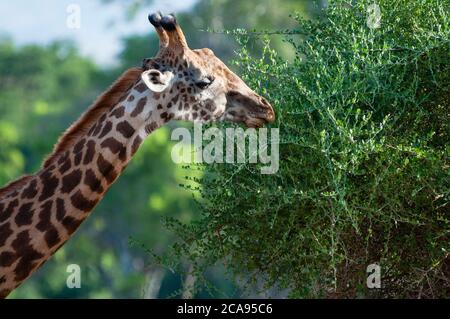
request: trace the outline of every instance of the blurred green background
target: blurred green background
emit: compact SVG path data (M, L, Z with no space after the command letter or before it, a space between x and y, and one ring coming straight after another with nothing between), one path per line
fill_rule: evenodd
M102 12L96 22L96 14L84 1L80 1L82 32L73 37L64 24L68 13L61 10L54 12L55 0L40 4L42 10L57 16L54 28L63 29L62 36L38 22L45 17L37 15L24 22L28 29L21 24L20 19L5 19L0 25L0 182L1 186L23 174L35 172L60 135L119 74L129 67L139 65L143 58L153 56L157 50L157 37L144 17L153 9L177 9L178 3L183 10L177 15L191 47L210 47L225 63L234 58L237 44L230 35L205 31L209 29L219 30L240 28L264 30L291 29L295 23L288 15L298 11L303 17L316 17L324 0L318 4L308 0L212 0L188 1L188 7L181 1L173 1L169 8L161 1L98 1L95 5ZM162 217L173 217L186 224L195 219L199 209L190 192L179 186L185 175L198 174L173 163L170 158L170 127L160 129L147 140L125 172L73 238L29 280L16 290L9 298L155 298L176 297L182 295L186 277L154 264L144 249L129 244L130 237L159 254L163 254L175 237L161 223ZM118 31L113 25L127 26L140 25L120 37L117 53L101 51L110 49L100 42L96 45L89 25L102 24L105 38ZM217 289L217 296L241 296L240 286L225 276L224 269L215 267L206 276ZM82 272L82 289L67 289L66 284L66 267L72 263L80 265ZM32 16L33 1L16 1L12 7L1 6L3 15ZM292 53L281 37L273 36L271 46L288 59ZM84 54L81 47L85 37L90 41L89 54ZM32 29L36 34L36 41L29 41L25 36ZM252 48L256 54L260 48L256 43ZM209 297L200 292L197 297ZM41 36L49 33L48 37L41 40ZM98 39L103 34L95 34Z

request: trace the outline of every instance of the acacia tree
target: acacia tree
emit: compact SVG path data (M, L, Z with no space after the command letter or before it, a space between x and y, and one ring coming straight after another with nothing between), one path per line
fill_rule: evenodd
M277 122L273 125L280 128L280 169L275 175L261 175L258 164L217 164L205 166L205 174L198 182L197 192L202 200L202 217L197 221L186 226L173 219L167 223L179 236L179 242L174 247L174 260L187 257L194 266L194 272L200 277L210 265L221 261L233 276L244 276L254 283L264 282L263 290L273 287L290 290L290 297L447 297L450 286L449 239L450 220L449 149L450 142L449 97L450 70L448 62L449 50L449 7L440 0L379 0L378 4L382 14L380 27L368 24L366 12L372 1L362 1L352 4L346 1L332 1L319 21L307 21L296 15L297 26L288 32L285 39L291 43L296 55L294 62L288 62L267 44L260 59L251 55L247 47L255 33L242 31L236 32L243 48L237 61L247 82L270 100L276 108ZM381 289L370 289L366 286L367 268L371 263L381 266Z

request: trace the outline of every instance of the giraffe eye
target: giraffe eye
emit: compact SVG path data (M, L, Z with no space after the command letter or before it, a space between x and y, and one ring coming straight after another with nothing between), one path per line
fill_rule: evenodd
M201 89L205 89L211 85L214 81L214 78L212 76L208 76L200 81L196 82L196 86L200 88Z

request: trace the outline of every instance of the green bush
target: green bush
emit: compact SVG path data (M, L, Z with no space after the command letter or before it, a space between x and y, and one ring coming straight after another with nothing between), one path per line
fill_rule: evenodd
M237 63L245 80L260 93L266 96L276 108L277 120L271 127L280 127L280 169L275 175L262 175L256 164L217 164L206 166L204 177L198 180L202 211L200 219L187 226L169 219L168 226L178 233L180 240L175 246L174 254L188 258L198 276L209 266L222 261L231 274L250 279L248 283L264 281L264 289L271 287L290 290L290 297L387 297L408 298L447 297L450 286L449 239L450 130L449 111L450 72L449 67L449 7L444 0L377 0L381 10L381 27L374 29L367 26L367 8L373 1L331 1L319 21L305 21L297 14L298 28L281 32L296 52L295 61L284 61L270 47L269 36L241 31L236 33L242 46ZM374 263L381 266L381 289L367 289L367 266ZM261 37L266 43L264 55L259 59L249 56L247 48L253 37Z

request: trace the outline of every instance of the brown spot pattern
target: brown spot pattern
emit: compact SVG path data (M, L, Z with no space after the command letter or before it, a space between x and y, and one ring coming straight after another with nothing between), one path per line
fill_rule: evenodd
M80 152L76 154L74 160L74 166L78 166L81 162L83 155L83 154L84 153Z
M80 169L75 169L75 170L68 174L62 178L62 183L61 192L64 193L69 193L80 183L82 175L82 173Z
M91 211L94 207L96 205L97 201L93 201L89 200L82 194L80 190L78 190L75 194L71 196L71 202L73 206L74 207L82 211L87 212Z
M121 143L114 138L113 137L109 137L102 142L101 145L104 148L108 148L114 154L118 154L120 159L123 161L126 159L126 147Z
M50 224L49 227L45 233L44 238L49 248L51 248L57 244L59 243L60 239L58 231L54 226Z
M30 199L37 195L37 182L34 178L29 184L28 187L25 188L21 196L22 198L26 198Z
M71 160L68 156L63 163L59 168L59 170L60 174L64 174L65 173L70 169L72 165Z
M115 118L120 118L124 116L125 107L123 106L121 106L119 107L112 112L111 115L117 117Z
M142 142L142 138L138 135L134 140L131 148L131 154L134 155L138 149Z
M19 203L17 199L15 199L11 201L6 208L0 215L0 223L8 219L13 213L15 209L18 205Z
M66 212L64 200L60 198L59 197L56 201L56 219L59 221L61 221L65 215L65 211Z
M18 227L31 224L33 215L33 210L31 209L33 205L33 203L26 203L22 205L21 205L15 218L15 222Z
M47 228L49 226L51 217L53 202L52 200L47 201L41 205L41 210L39 214L39 221L36 226L36 227L39 231L44 232Z
M114 166L104 158L100 153L97 162L98 169L100 173L104 176L108 183L112 183L115 179L117 176L117 172L115 172Z
M2 246L4 245L6 241L13 232L11 228L9 223L6 223L0 226L0 246Z
M102 131L98 137L99 138L101 139L102 138L108 134L112 129L113 125L112 126L112 122L108 121L105 125Z
M78 228L82 221L83 220L77 219L75 218L70 216L66 216L62 221L62 225L65 227L69 234L70 235Z
M59 183L59 179L53 176L51 171L49 170L44 171L40 176L43 187L41 195L39 198L39 201L44 201L50 197L54 195L56 189Z
M124 121L117 124L117 131L122 134L125 138L130 138L135 133L135 129L126 121Z
M37 260L43 257L43 255L37 251L30 245L31 239L28 230L24 230L17 235L16 239L12 242L12 246L16 251L20 251L22 256L19 261L14 271L16 281L21 281L28 277L33 269L37 266Z
M148 87L144 84L146 83L140 83L140 84L135 87L135 88L139 93L143 93L147 88Z
M81 152L83 149L84 145L86 141L87 140L83 138L83 140L82 138L79 142L78 141L75 145L73 149L73 153L75 154Z
M96 176L94 172L90 169L88 169L85 174L84 183L86 185L91 189L91 191L99 193L103 193L103 188L101 184L101 182Z
M0 254L0 266L4 267L8 267L12 265L17 259L17 254L11 251L5 251ZM1 285L1 281L0 283Z
M95 153L95 143L93 140L89 140L86 145L86 152L84 157L83 164L85 165L89 164L93 160Z
M132 117L135 117L141 113L142 113L143 110L146 103L147 99L146 97L142 97L138 102L135 108L131 114Z

